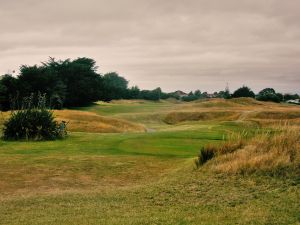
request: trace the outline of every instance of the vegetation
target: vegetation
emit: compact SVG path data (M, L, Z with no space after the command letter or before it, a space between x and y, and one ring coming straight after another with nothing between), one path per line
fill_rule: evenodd
M261 90L256 97L257 100L262 101L269 101L276 102L278 103L283 101L283 95L279 93L276 93L274 89L272 88L266 88L262 90Z
M59 141L29 142L0 141L0 213L0 224L184 224L231 224L297 224L299 220L299 135L300 115L298 106L257 101L251 98L235 98L229 100L213 99L190 102L174 102L170 100L162 100L158 102L139 100L119 100L108 103L102 102L74 110L61 110L52 112L59 118L68 121L71 132L68 138ZM184 120L171 124L164 123L166 116L174 112L214 114L222 113L224 117L208 117L195 120ZM199 149L207 149L202 155L206 162L195 169L194 165ZM282 119L290 121L290 126L278 126ZM121 127L124 122L131 130L114 130L114 128ZM100 126L104 122L105 129L91 126L94 122ZM110 129L123 134L110 133L102 134L96 132L109 132ZM5 120L10 113L2 113L1 120ZM233 113L235 117L224 115L224 111ZM140 125L145 130L138 130Z
M284 93L283 98L285 101L291 100L300 99L300 96L297 94L285 94Z
M73 60L68 59L64 60L56 60L52 57L48 61L39 66L35 65L34 66L22 65L20 68L20 74L16 77L9 75L2 76L0 83L0 105L2 110L7 110L11 109L10 103L12 98L19 101L33 93L45 93L48 97L47 102L55 109L60 109L64 107L71 107L84 106L100 100L109 101L116 99L127 99L140 98L150 100L158 100L162 98L168 98L169 96L162 92L160 88L150 91L146 90L140 91L138 87L133 87L128 89L128 81L114 72L109 73L102 75L97 73L97 68L95 60L88 58L80 58Z
M46 108L46 100L45 95L38 95L37 105L34 105L33 100L33 94L29 97L24 99L21 110L12 111L10 118L4 123L3 134L3 138L6 140L52 140L62 138L67 134L65 122L58 123L54 119L53 113Z
M216 171L228 173L239 173L243 174L258 173L265 173L273 176L288 177L293 177L295 180L300 174L300 156L299 127L284 126L282 127L274 128L277 132L265 132L250 139L246 145L238 151L219 158L214 162L212 164L212 169Z
M232 95L233 99L234 98L246 97L255 98L255 94L254 93L249 87L245 86L244 86L240 88L235 91L234 92Z

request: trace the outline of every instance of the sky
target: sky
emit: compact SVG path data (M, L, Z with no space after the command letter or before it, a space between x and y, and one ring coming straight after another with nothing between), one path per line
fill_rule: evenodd
M129 80L130 86L137 85L142 89L153 89L160 86L164 91L171 91L180 90L187 91L199 89L210 92L224 90L227 82L231 91L243 85L247 85L256 92L267 87L272 87L281 92L300 93L300 0L152 0L21 0L0 0L0 75L16 70L17 75L20 65L34 65L47 60L50 56L59 59L86 57L95 59L99 68L98 73L103 73L115 71Z

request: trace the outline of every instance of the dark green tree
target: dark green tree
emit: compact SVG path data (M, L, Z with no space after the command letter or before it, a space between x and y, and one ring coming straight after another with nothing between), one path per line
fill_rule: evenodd
M140 98L140 88L139 90L138 86L134 86L130 88L127 90L126 98L127 97L129 99L136 99Z
M103 76L103 100L108 101L110 101L114 99L121 99L125 97L127 91L128 81L124 78L120 76L115 72L110 72L112 73L108 73Z
M276 92L273 88L266 88L262 90L261 90L256 97L257 100L262 101L267 101L278 102L282 101L282 97L278 94Z
M4 110L5 111L10 109L11 108L11 104L13 98L14 100L14 104L17 104L18 100L17 101L19 94L19 83L17 79L11 75L5 74L7 75L3 75L0 79L0 110Z
M254 93L249 87L245 86L244 86L240 88L239 88L235 91L234 92L232 95L233 98L246 97L255 98L255 94Z
M194 93L194 94L199 100L202 96L201 91L200 90L196 90Z

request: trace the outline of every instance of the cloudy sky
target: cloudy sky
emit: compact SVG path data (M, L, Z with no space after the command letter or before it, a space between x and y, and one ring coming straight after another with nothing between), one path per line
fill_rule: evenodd
M0 0L0 75L18 69L21 64L33 65L46 60L51 56L60 59L83 57L93 57L97 62L101 73L116 71L129 80L131 85L136 85L144 89L152 89L159 86L166 91L170 91L180 89L185 91L199 89L203 91L211 91L224 89L228 81L231 91L244 84L248 85L255 91L270 86L281 92L300 92L300 0L294 0L134 0Z

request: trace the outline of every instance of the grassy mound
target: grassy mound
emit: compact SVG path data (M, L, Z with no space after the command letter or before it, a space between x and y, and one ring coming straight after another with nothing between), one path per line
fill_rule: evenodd
M53 111L58 120L63 120L68 122L68 131L80 132L101 133L113 133L136 132L144 132L145 130L144 126L119 119L106 117L101 116L94 113L72 110L62 110L58 111Z
M166 115L164 122L168 124L175 124L186 121L199 121L218 120L234 120L238 118L240 114L238 112L228 111L212 111L208 112L172 112Z
M224 108L237 107L240 105L236 103L231 101L232 100L218 99L199 99L201 100L197 100L191 103L191 106L196 107L202 107L207 108L220 107Z

